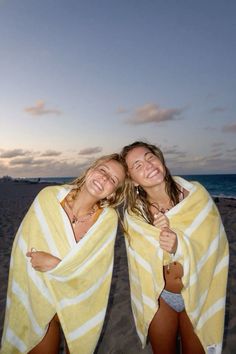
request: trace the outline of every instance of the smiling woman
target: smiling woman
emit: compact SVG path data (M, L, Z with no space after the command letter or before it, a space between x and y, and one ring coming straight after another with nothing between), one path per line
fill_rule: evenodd
M178 333L181 340L181 354L202 354L210 352L221 353L223 337L227 274L228 270L228 243L219 213L212 199L203 186L196 182L189 182L179 177L172 177L165 163L164 157L160 149L154 145L143 142L136 142L123 148L121 155L128 168L129 180L126 201L125 223L127 231L127 237L126 241L129 269L132 308L134 316L137 332L144 348L148 336L154 354L175 354Z
M12 248L11 263L8 290L8 305L6 311L2 343L1 353L6 354L14 352L36 354L40 353L51 354L58 353L59 348L61 327L67 343L67 352L73 354L82 353L86 354L93 353L99 338L106 312L110 287L113 266L114 246L118 220L118 216L114 208L124 200L125 170L117 153L99 159L80 177L70 185L45 187L37 196L25 217L17 234Z

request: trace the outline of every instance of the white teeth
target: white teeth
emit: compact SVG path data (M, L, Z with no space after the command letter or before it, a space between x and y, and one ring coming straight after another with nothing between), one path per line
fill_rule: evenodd
M156 169L155 170L150 173L149 173L147 177L150 178L151 178L156 175L159 171Z
M94 180L93 182L98 189L102 191L103 189L101 185L98 181Z

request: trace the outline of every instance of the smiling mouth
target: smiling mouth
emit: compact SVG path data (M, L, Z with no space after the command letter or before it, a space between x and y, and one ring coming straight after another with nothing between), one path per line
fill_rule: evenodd
M103 188L101 184L96 180L94 180L93 183L95 186L95 188L96 186L98 190L99 189L101 191L103 191Z
M147 175L147 178L151 178L155 176L159 173L159 169L156 169L154 170Z

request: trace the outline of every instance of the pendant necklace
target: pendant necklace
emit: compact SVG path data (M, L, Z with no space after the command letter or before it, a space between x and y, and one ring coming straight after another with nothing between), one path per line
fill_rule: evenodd
M169 211L172 207L172 203L169 202L168 208L160 207L158 203L157 202L153 202L152 204L151 202L151 206L152 206L157 209L157 210L163 214Z
M70 207L68 203L66 203L68 208L72 214L71 223L74 228L77 224L82 223L84 223L90 219L95 213L98 209L98 207L96 203L93 208L91 210L84 214L80 216L76 216L73 212L71 207Z

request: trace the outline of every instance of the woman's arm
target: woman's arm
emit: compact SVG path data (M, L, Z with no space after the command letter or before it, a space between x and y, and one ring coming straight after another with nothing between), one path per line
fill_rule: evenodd
M49 271L50 270L56 267L61 261L62 260L46 252L40 251L31 250L26 253L26 256L31 258L30 262L31 262L33 268L38 271L43 272Z

